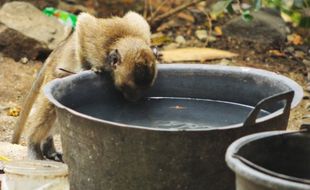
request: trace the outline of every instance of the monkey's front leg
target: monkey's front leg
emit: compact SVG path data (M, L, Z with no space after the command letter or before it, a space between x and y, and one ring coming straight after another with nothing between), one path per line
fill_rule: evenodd
M53 105L45 98L42 91L38 96L34 112L31 118L31 132L28 138L28 157L31 159L38 159L43 160L41 159L47 158L55 160L59 160L59 154L55 150L52 137L50 136L50 132L56 117L55 109Z
M57 161L63 162L62 155L61 153L57 152L54 144L53 136L51 136L53 135L49 136L43 144L42 146L41 144L41 149L44 156L48 159L54 160Z

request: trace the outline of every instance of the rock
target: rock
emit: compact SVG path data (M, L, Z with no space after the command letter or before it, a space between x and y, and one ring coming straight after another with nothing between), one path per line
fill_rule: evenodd
M59 0L27 0L27 2L32 4L38 8L40 9L44 9L46 7L57 7L59 3ZM1 6L6 3L8 2L17 1L15 0L0 0L0 6Z
M292 52L293 54L295 50L294 47L290 46L286 48L285 49L284 51L292 54Z
M207 38L208 42L213 42L217 40L217 38L216 37L212 35L208 35Z
M46 45L32 38L28 37L21 33L13 29L9 28L5 25L1 23L0 24L0 51L1 51L3 55L11 57L16 61L18 61L25 57L28 59L34 60L41 56L41 53L46 53L50 51Z
M11 160L20 160L27 159L27 148L26 146L16 145L18 144L13 144L6 142L0 142L0 155Z
M227 59L223 59L217 64L220 65L224 65L225 66L232 65L232 61Z
M207 18L206 19L206 14L202 11L198 9L192 8L189 9L189 10L194 18L194 24L199 25L205 24L203 23L205 22Z
M12 2L4 4L0 11L0 22L4 23L7 26L11 28L20 32L26 36L33 38L47 45L49 49L54 49L57 45L67 37L70 32L71 28L67 27L63 25L54 17L49 17L45 15L38 9L29 3L23 2L19 2L15 1L17 2Z
M303 62L306 66L310 68L310 60L304 59Z
M164 51L165 50L175 49L179 47L179 44L175 43L171 43L163 47Z
M185 38L182 36L180 35L176 37L175 42L179 44L185 44L186 42Z
M208 35L206 30L196 30L195 33L196 37L200 40L204 40L207 39Z
M305 114L307 115L303 115L302 119L309 119L310 118L310 114Z
M296 58L303 59L305 57L305 53L302 51L295 51L294 55Z
M307 93L304 93L303 99L305 100L309 100L310 98L310 94L306 92Z
M29 60L28 59L27 57L24 57L20 59L20 62L23 64L27 64Z
M310 92L310 86L309 83L305 89L307 92Z
M253 19L251 22L246 22L239 16L234 18L226 23L223 27L223 31L224 35L236 38L242 40L257 42L263 44L284 44L286 37L286 27L285 23L280 16L280 15L273 12L267 9L252 13Z

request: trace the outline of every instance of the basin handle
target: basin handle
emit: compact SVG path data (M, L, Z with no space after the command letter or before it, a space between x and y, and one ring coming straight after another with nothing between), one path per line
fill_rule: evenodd
M310 123L303 123L300 127L300 129L301 131L310 132Z
M290 90L291 91L288 91L276 94L272 96L265 98L257 103L255 107L249 114L246 120L245 121L243 126L251 126L255 124L256 124L256 120L260 111L266 106L274 103L277 102L284 100L286 101L285 104L284 109L282 114L288 117L289 117L291 106L292 100L294 96L294 91Z

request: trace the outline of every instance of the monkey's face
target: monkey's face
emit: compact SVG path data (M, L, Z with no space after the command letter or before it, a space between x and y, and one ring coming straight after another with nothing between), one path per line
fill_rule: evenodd
M126 99L130 101L137 101L141 96L142 91L148 88L153 85L157 73L156 62L155 56L150 48L141 49L139 48L134 49L123 51L125 50L113 50L109 53L108 57L108 61L111 65L112 69L112 74L114 81L115 87L121 91Z

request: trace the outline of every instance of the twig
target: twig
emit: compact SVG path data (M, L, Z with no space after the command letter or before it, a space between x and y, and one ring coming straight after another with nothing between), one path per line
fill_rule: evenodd
M145 19L147 17L148 7L147 9L148 5L148 0L144 0L144 10L143 15Z
M150 13L151 16L153 12L152 3L151 5L151 0L148 0L149 9ZM145 16L145 18L146 18L146 17Z
M60 70L70 74L77 74L74 72L70 71L63 68L57 68Z
M210 13L205 11L202 12L206 15L209 27L208 34L208 36L211 36L212 34L212 20L210 16ZM209 38L207 38L205 44L204 43L205 47L207 46L209 42Z
M204 0L195 0L195 1L184 4L179 6L172 10L168 12L163 14L156 17L152 20L149 21L153 30L159 26L157 25L160 25L163 20L164 20L175 14L180 12L189 7L199 3L203 1L206 1Z
M148 19L147 17L147 19L149 22L153 20L156 15L157 17L157 14L161 9L168 1L169 0L166 0L162 2L155 10L151 15Z

